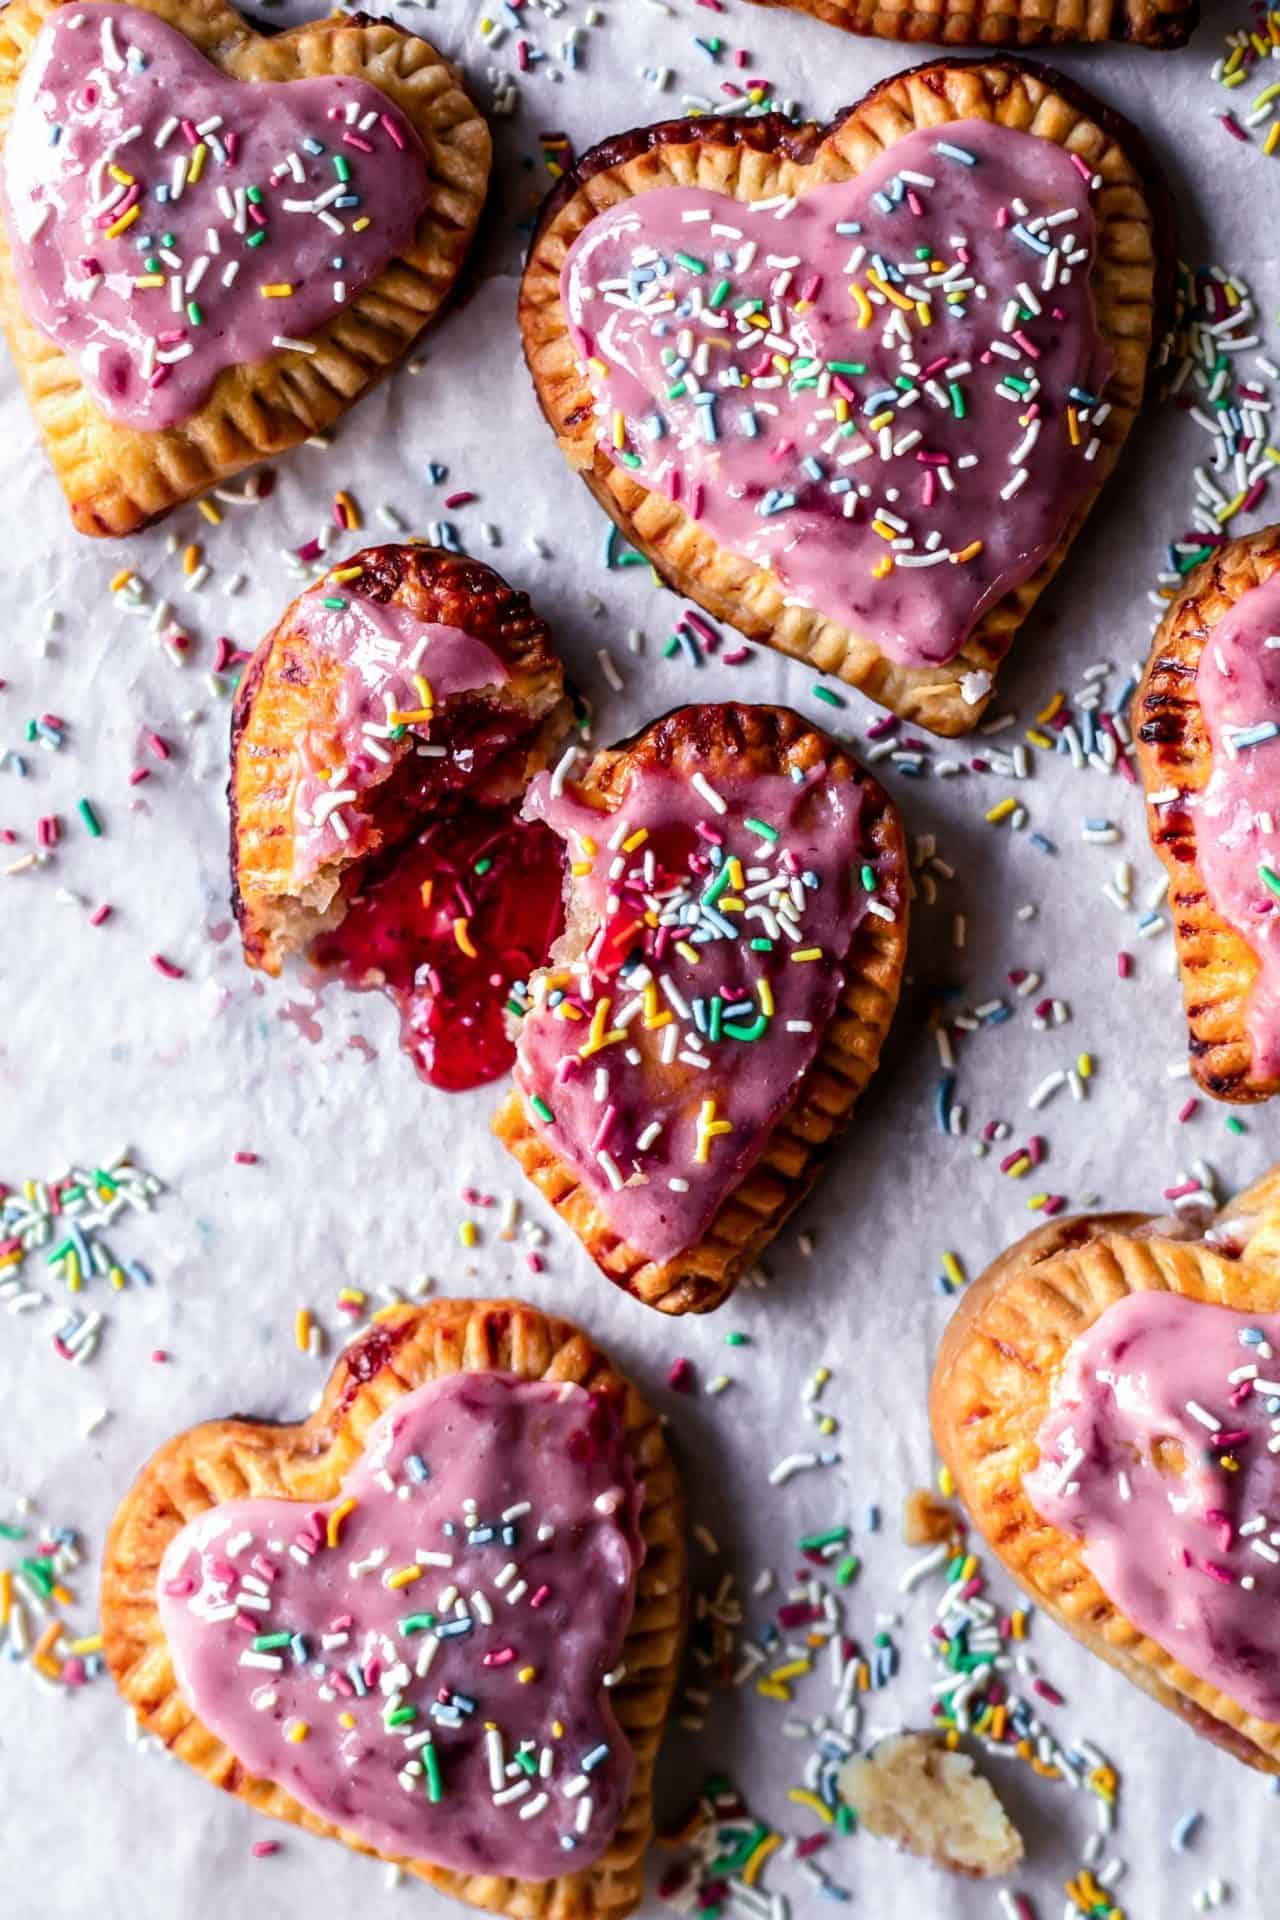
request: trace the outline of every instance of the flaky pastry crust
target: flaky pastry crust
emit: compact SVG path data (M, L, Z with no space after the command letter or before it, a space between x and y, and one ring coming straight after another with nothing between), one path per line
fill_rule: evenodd
M1173 1654L1139 1632L1110 1601L1083 1561L1081 1543L1040 1519L1022 1483L1039 1458L1036 1439L1069 1348L1109 1307L1134 1291L1162 1290L1248 1312L1280 1311L1280 1171L1277 1167L1218 1214L1207 1239L1194 1238L1183 1225L1132 1212L1067 1218L1033 1232L1004 1253L964 1294L941 1344L932 1383L929 1409L935 1442L975 1523L1004 1565L1035 1602L1081 1642L1215 1743L1262 1771L1280 1773L1280 1724L1264 1722L1178 1663Z
M720 1305L815 1182L875 1069L897 1005L907 945L909 880L901 819L885 792L843 749L788 708L728 705L677 709L631 739L597 755L578 786L582 799L612 812L622 803L631 774L646 764L703 775L711 782L825 764L836 779L859 783L863 790L862 835L868 858L880 865L879 897L895 908L892 922L868 913L854 930L835 1011L813 1061L779 1115L761 1157L722 1204L705 1235L691 1248L665 1263L649 1259L614 1232L598 1202L531 1119L523 1092L513 1088L494 1118L493 1130L608 1277L646 1304L670 1314L709 1311ZM569 918L572 925L572 885L568 883Z
M1199 0L757 0L762 5L792 7L849 32L908 43L934 42L954 47L1038 48L1082 42L1121 41L1157 50L1183 46L1199 22Z
M649 559L668 585L752 638L839 676L890 709L940 735L955 736L977 725L991 694L962 696L966 675L992 674L1077 535L1123 446L1143 398L1150 354L1166 299L1170 254L1163 189L1135 131L1087 94L1045 70L1011 62L932 63L883 82L828 126L795 128L775 114L753 120L703 118L669 122L609 139L586 154L548 196L521 281L519 312L526 357L540 404L569 463L631 543ZM815 611L786 603L778 577L725 550L677 504L641 485L599 447L591 388L574 350L560 295L560 274L570 247L596 214L636 194L673 185L719 192L746 202L854 177L907 134L963 118L982 118L1041 137L1080 155L1104 181L1094 198L1098 248L1092 279L1099 331L1114 357L1095 485L1076 510L1057 549L1024 585L1011 591L984 615L952 662L916 668L890 661L871 642Z
M264 361L222 369L197 412L175 427L149 432L113 423L97 409L75 364L25 313L18 295L7 234L0 222L0 318L43 443L80 532L98 536L127 535L267 456L275 456L330 425L398 362L453 289L481 215L491 166L488 126L465 92L459 73L424 40L393 23L360 13L316 20L270 37L256 33L226 0L130 0L175 28L226 75L250 84L341 74L365 80L389 97L414 127L428 155L428 199L410 246L308 339L316 351L276 350ZM22 70L43 24L65 0L14 0L0 12L0 149L7 134Z
M463 1371L504 1370L526 1379L569 1382L620 1397L627 1449L643 1491L640 1525L646 1548L622 1659L627 1671L609 1698L636 1757L633 1784L617 1835L592 1867L542 1883L456 1872L419 1859L397 1858L402 1869L473 1906L518 1920L619 1920L637 1906L643 1887L642 1857L652 1829L653 1771L677 1676L687 1605L682 1495L658 1418L581 1330L516 1301L439 1300L391 1308L339 1361L317 1410L301 1424L276 1426L231 1419L206 1423L168 1442L145 1467L115 1516L105 1550L100 1604L107 1663L140 1725L203 1777L263 1813L370 1854L360 1838L313 1815L274 1782L248 1776L227 1747L198 1720L178 1689L155 1598L159 1566L169 1542L189 1520L226 1500L263 1496L313 1503L332 1498L361 1453L371 1424L402 1396L429 1382Z
M1194 803L1213 772L1209 735L1195 687L1201 654L1214 629L1247 591L1266 580L1280 565L1280 524L1228 543L1192 572L1161 623L1133 703L1132 720L1139 764L1148 798L1148 825L1152 844L1170 877L1169 901L1184 995L1192 1075L1208 1094L1228 1102L1256 1102L1280 1093L1280 1080L1256 1071L1245 1006L1261 966L1250 944L1212 907L1197 860ZM1193 804L1150 802L1173 786L1181 790Z
M242 676L232 714L229 798L233 900L248 963L276 975L285 956L340 920L364 862L388 843L379 822L393 793L396 770L413 750L412 732L394 747L384 772L350 804L351 813L374 824L353 854L339 850L304 887L294 884L295 790L300 771L294 744L304 729L313 749L332 727L341 687L341 667L313 647L298 624L296 599L258 648ZM513 757L503 757L510 793L484 789L491 800L518 797L529 777L542 767L570 721L562 670L548 630L524 594L511 588L492 569L470 557L425 545L389 545L365 550L340 564L340 572L360 565L359 592L365 597L402 607L424 621L458 627L487 644L507 664L508 680L440 702L432 734L446 740L453 718L490 708L495 723L514 722L522 733ZM336 765L343 753L335 732L331 743Z

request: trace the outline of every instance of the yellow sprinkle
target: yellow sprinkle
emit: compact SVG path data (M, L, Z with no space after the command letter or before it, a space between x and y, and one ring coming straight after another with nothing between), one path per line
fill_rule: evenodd
M922 299L915 302L915 311L921 326L927 328L931 323L932 315L930 302L926 299Z
M370 224L370 216L362 215L354 221L352 230L356 232L360 232L368 228Z
M1011 815L1016 809L1018 803L1013 797L1006 797L986 811L984 817L987 824L998 824Z
M565 1729L563 1723L557 1720L552 1723L552 1733L554 1738L559 1739L563 1737Z
M733 1131L733 1124L727 1120L717 1118L717 1104L714 1098L708 1098L701 1103L697 1126L697 1135L694 1158L697 1163L705 1164L709 1161L710 1145L713 1138Z
M833 1814L820 1798L809 1790L801 1788L789 1788L788 1799L795 1804L804 1806L818 1816L827 1825L833 1824Z
M951 1498L954 1494L954 1481L951 1471L947 1466L943 1465L939 1470L938 1477L938 1488L945 1498Z
M894 413L892 409L885 409L870 419L868 424L871 430L878 431L882 428L891 424L894 418Z
M158 287L163 287L165 283L163 275L153 274L135 277L133 285L140 290Z
M384 1585L387 1589L398 1589L408 1586L420 1578L423 1572L423 1568L415 1565L409 1565L399 1569L385 1578Z
M620 411L615 411L613 419L613 441L616 449L624 449L626 444L626 424L624 414Z
M208 149L205 141L199 141L193 151L189 163L187 177L187 185L193 185L197 183L202 173Z
M422 708L414 710L391 710L388 714L388 723L393 726L423 725L431 722L434 717L433 708Z
M882 579L888 576L894 569L894 561L892 555L885 555L870 569L874 578Z
M260 293L263 298L278 299L293 296L294 289L292 283L265 283L260 288Z
M223 515L213 501L202 499L196 503L199 511L208 522L214 525L222 524Z
M0 1628L7 1627L11 1616L13 1600L13 1585L11 1572L7 1570L0 1570Z
M1033 1194L1027 1198L1026 1203L1028 1210L1039 1211L1047 1204L1049 1196L1047 1192Z
M842 424L848 421L850 414L849 404L843 395L836 395L834 403L834 412L837 423Z
M62 1676L61 1668L57 1662L47 1656L32 1656L32 1664L47 1677L54 1680L61 1680Z
M1065 694L1060 690L1055 693L1046 707L1036 715L1037 723L1043 725L1051 721L1061 709L1064 703Z
M434 881L429 878L421 883L420 892L421 905L425 908L429 908L432 903L434 891Z
M134 183L135 177L117 164L113 162L108 167L108 172L115 181L126 186Z
M50 1621L41 1634L33 1649L32 1656L33 1661L38 1661L51 1652L63 1630L62 1621L55 1619Z
M795 1659L771 1671L767 1677L773 1681L780 1683L812 1671L812 1661L805 1659Z
M338 490L335 496L335 506L342 510L348 530L359 531L362 525L361 516L353 498L347 490Z
M531 1666L526 1666L518 1670L517 1677L522 1684L527 1684L533 1681L536 1677L536 1669Z
M877 518L872 521L872 529L883 539L891 543L897 536L897 531L881 519Z
M354 1716L350 1712L344 1711L339 1717L339 1724L346 1729L354 1728L356 1724Z
M998 1742L1003 1741L1007 1717L1007 1709L1002 1702L995 1709L992 1715L991 1726L991 1737Z
M590 860L584 860L571 863L570 870L571 874L576 877L583 877L591 872L593 864Z
M902 310L911 311L915 304L913 300L896 289L872 268L867 274L867 279L874 288Z
M683 940L675 943L677 952L690 964L696 965L700 963L701 956L688 942Z
M1092 1077L1093 1069L1093 1063L1091 1055L1083 1051L1077 1058L1077 1070L1081 1079L1086 1080Z
M745 1867L741 1871L739 1877L744 1885L754 1886L766 1861L782 1845L782 1835L774 1833L766 1836L751 1856Z
M963 1268L956 1255L952 1252L944 1252L942 1259L943 1269L947 1277L955 1287L962 1287L965 1283L965 1276Z
M461 951L469 958L478 957L477 951L472 942L470 935L467 916L454 919L453 929L456 942Z
M858 328L864 329L870 326L874 317L873 308L865 292L859 285L851 284L849 289L855 303ZM765 316L759 316L763 324Z
M1271 156L1276 152L1277 146L1280 142L1280 120L1273 122L1267 133L1263 147L1264 155Z
M1077 409L1072 405L1067 409L1068 428L1070 441L1073 446L1079 446L1081 439Z
M648 839L648 828L641 827L624 841L621 848L623 852L629 853L635 850Z
M789 1702L792 1696L789 1690L785 1686L762 1679L757 1681L757 1691L764 1697L783 1702Z
M467 1220L461 1223L459 1230L459 1236L460 1242L464 1248L473 1248L477 1242L477 1230L474 1221Z
M311 1317L309 1311L306 1307L299 1307L295 1315L295 1340L297 1348L301 1351L307 1351L309 1347L311 1324Z
M730 886L736 891L741 891L745 885L745 878L739 858L735 855L730 857L728 863Z
M115 574L109 585L109 590L113 593L117 592L130 583L134 577L132 569L125 567Z
M188 576L194 574L199 568L201 561L201 550L198 544L191 543L184 549L183 558L183 573Z
M103 1638L100 1632L76 1639L70 1643L69 1651L75 1656L82 1657L100 1652L103 1647Z
M291 1724L285 1733L288 1741L294 1744L299 1744L307 1738L309 1731L308 1723L299 1719Z
M819 946L792 951L790 958L793 963L812 962L823 958L823 950Z
M758 983L758 994L761 1010L767 1018L772 1018L775 1011L775 1005L770 984L767 978L762 977Z
M332 1510L328 1518L326 1528L326 1540L328 1548L333 1549L337 1547L345 1520L358 1504L354 1497L348 1497Z
M1047 750L1052 748L1053 744L1051 737L1036 729L1027 729L1026 738L1028 742L1039 748Z
M422 709L430 709L434 708L434 693L428 681L421 675L416 673L412 676Z
M52 1597L59 1605L66 1606L74 1604L75 1595L62 1584L55 1584L51 1590Z
M607 364L598 358L593 356L588 361L588 368L600 378L606 377L609 371Z
M141 202L136 202L106 230L106 239L113 239L126 230L139 218L141 210Z
M1008 1177L1013 1178L1021 1178L1030 1170L1032 1163L1028 1155L1023 1154L1007 1169Z
M330 577L332 584L339 585L345 584L362 576L364 569L363 564L356 564L333 570Z
M345 1287L340 1290L338 1297L340 1301L359 1306L366 1304L367 1296L363 1290L349 1287Z
M952 564L964 564L977 557L983 550L983 541L975 539L962 549L952 552L951 559Z

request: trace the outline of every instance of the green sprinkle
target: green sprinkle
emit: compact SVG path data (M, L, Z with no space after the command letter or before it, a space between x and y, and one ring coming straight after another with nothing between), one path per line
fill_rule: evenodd
M1243 1121L1236 1116L1229 1116L1225 1123L1228 1131L1236 1135L1242 1135L1247 1131Z
M818 685L813 688L814 696L829 705L842 709L846 703L844 697L833 690L822 685Z
M842 1802L836 1809L836 1823L837 1831L843 1835L851 1834L856 1830L857 1818L855 1810Z
M818 1551L828 1546L845 1543L849 1536L849 1527L839 1526L816 1533L801 1536L798 1542L799 1549L804 1552Z
M536 1095L531 1098L530 1104L536 1115L546 1124L552 1124L554 1120L553 1112L545 1100L540 1095Z
M957 382L951 382L948 387L948 391L955 417L961 420L966 417L966 406L963 393Z
M321 603L326 608L337 611L345 610L347 603L345 598L336 595L323 597Z
M750 1344L750 1338L746 1333L734 1330L725 1335L725 1343L732 1347L740 1347Z
M55 1582L51 1569L44 1560L25 1558L19 1561L19 1570L33 1583L37 1586L46 1598L51 1596Z
M27 1529L14 1523L0 1522L0 1537L12 1541L17 1541L27 1537Z
M872 894L876 888L876 876L873 868L868 864L864 864L861 868L860 877L863 890Z
M639 456L632 452L620 451L618 456L621 462L630 468L635 469L641 467L642 462Z
M772 952L774 944L772 940L766 937L761 936L753 938L750 942L750 950L762 952Z
M859 376L864 375L867 371L866 363L833 360L827 363L829 370L835 373L846 375Z
M159 271L160 265L159 259L153 255L145 258L143 263L145 271L149 274Z
M726 279L720 281L710 296L707 304L710 309L718 309L730 292L730 282Z
M707 271L706 264L694 256L684 252L677 251L674 256L678 264L685 268L689 272L701 275Z
M764 1037L769 1025L768 1019L762 1011L749 1023L745 1025L739 1022L725 1022L722 1030L724 1035L739 1042L752 1042ZM711 1034L713 1039L718 1036Z
M860 1559L855 1555L850 1554L842 1558L836 1570L836 1583L840 1586L848 1586L856 1577L860 1569Z
M424 1761L428 1800L434 1805L442 1799L442 1784L439 1760L433 1743L429 1742L422 1748L422 1756Z
M265 242L267 236L265 228L258 228L251 234L247 236L246 245L252 248L256 248Z
M482 876L491 869L493 862L491 858L486 857L474 864L473 871L477 876Z
M527 1776L533 1776L537 1769L537 1762L531 1752L521 1749L515 1756L517 1762Z
M265 1652L289 1645L292 1636L287 1632L281 1632L254 1637L252 1643L252 1650L259 1652Z
M263 200L263 194L261 188L256 185L250 185L247 190L247 197L250 202L256 205L260 205Z
M1280 899L1280 875L1277 875L1274 869L1264 862L1258 865L1258 873L1268 891Z
M722 1038L723 1000L719 994L715 994L711 999L708 1026L708 1040L714 1044Z
M398 1630L401 1635L408 1635L420 1631L428 1630L436 1625L436 1616L429 1612L424 1612L407 1615L398 1622Z
M391 1730L411 1722L417 1718L417 1708L411 1705L403 1705L387 1716L384 1723L386 1730Z
M78 810L85 826L91 837L97 838L102 836L102 827L91 802L86 798L82 798L78 803Z
M678 381L668 388L666 397L670 400L677 400L685 396L688 390L684 379Z
M198 303L193 300L187 303L186 310L188 319L191 325L200 327L203 323L203 313Z
M772 843L776 843L779 838L779 834L777 829L755 817L746 817L744 823L746 827Z

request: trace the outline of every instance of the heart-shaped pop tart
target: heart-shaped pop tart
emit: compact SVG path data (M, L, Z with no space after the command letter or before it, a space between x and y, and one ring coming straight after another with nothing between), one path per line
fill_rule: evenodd
M1156 50L1183 47L1200 20L1199 0L1055 0L1048 8L1039 0L917 0L760 0L760 4L798 9L852 33L914 43L934 41L952 47L1005 47L1032 48L1086 42L1120 41Z
M933 64L883 83L826 128L797 129L779 118L671 122L611 139L586 154L548 198L527 263L519 305L526 353L540 403L569 461L622 530L674 587L751 636L841 676L887 706L943 735L975 725L989 697L995 668L1080 529L1141 404L1167 256L1156 175L1132 130L1065 81L1017 63Z
M561 667L545 623L495 572L467 556L423 546L389 545L365 550L335 567L291 604L244 672L233 713L230 797L233 895L247 962L275 975L288 955L309 946L319 963L339 966L354 983L385 985L405 1016L405 1043L428 1078L447 1086L467 1086L506 1070L512 1057L502 1024L506 987L541 963L559 926L560 859L549 832L512 815L532 774L544 767L570 720Z
M1209 1094L1234 1103L1263 1100L1280 1092L1280 525L1223 545L1191 574L1161 623L1133 705L1133 728L1146 795L1151 842L1169 873L1171 913L1182 979L1193 1077Z
M390 1860L470 1904L510 1915L623 1916L639 1902L656 1756L674 1687L687 1604L681 1494L656 1415L579 1330L516 1302L442 1301L390 1310L340 1361L316 1412L298 1427L213 1421L170 1441L143 1471L116 1516L105 1555L101 1612L107 1660L138 1721L203 1776L259 1810Z
M451 291L480 216L490 168L490 134L455 72L422 38L362 14L309 23L271 38L255 33L224 0L139 0L135 6L71 0L13 0L0 17L0 316L45 446L82 533L123 535L253 463L328 426L399 360Z
M943 1339L930 1394L933 1434L971 1516L1000 1559L1036 1602L1091 1649L1205 1735L1251 1765L1280 1774L1280 1167L1218 1214L1206 1229L1137 1214L1085 1216L1056 1222L1015 1244L967 1291Z
M885 793L838 744L785 708L727 705L681 708L593 761L580 782L542 775L532 784L525 811L548 822L568 844L567 930L547 969L529 982L530 1006L520 1022L514 1089L493 1123L498 1135L611 1280L663 1312L707 1311L719 1304L810 1188L874 1070L897 1003L906 947L909 890L901 822Z

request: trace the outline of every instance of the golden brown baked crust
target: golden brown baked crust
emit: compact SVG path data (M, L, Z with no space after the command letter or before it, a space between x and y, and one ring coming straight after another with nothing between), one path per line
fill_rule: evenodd
M1116 460L1140 406L1167 275L1167 233L1162 189L1135 133L1109 111L1061 78L1017 62L938 62L887 80L825 128L794 128L775 115L753 121L704 119L671 122L611 139L584 156L551 195L543 211L522 281L519 309L525 352L540 403L566 457L632 544L643 552L670 586L754 639L839 676L890 709L940 735L953 736L977 725L990 694L966 702L961 683L969 673L992 673L1076 537ZM599 447L591 388L573 347L559 293L560 273L571 245L596 214L636 194L676 184L753 200L850 178L917 128L977 117L1034 134L1079 154L1104 181L1094 198L1098 248L1092 278L1099 330L1114 357L1095 486L1077 508L1057 549L1024 585L1009 592L984 615L952 662L928 667L898 665L862 637L802 605L786 604L777 576L731 554L664 494L646 489Z
M884 862L878 897L895 909L892 922L868 913L855 930L844 969L842 991L818 1052L776 1122L764 1151L741 1184L727 1196L700 1242L668 1262L652 1261L616 1234L595 1198L531 1120L522 1091L513 1089L494 1118L493 1130L608 1277L647 1304L667 1313L708 1312L722 1302L813 1185L874 1071L897 1004L907 944L908 898L906 853L900 816L882 788L835 742L787 708L726 705L677 709L621 745L599 753L577 786L582 799L611 811L621 804L630 775L642 765L671 767L687 776L700 771L710 782L808 767L823 759L835 778L860 783L864 793L862 831L869 858Z
M1039 0L756 0L761 5L793 7L850 32L910 43L934 42L953 47L1035 48L1084 42L1124 41L1156 50L1183 46L1199 22L1199 0Z
M973 1521L1008 1570L1034 1600L1083 1644L1219 1745L1261 1770L1280 1773L1280 1725L1262 1721L1180 1665L1171 1653L1140 1633L1107 1597L1083 1561L1081 1543L1042 1521L1024 1490L1023 1478L1038 1462L1037 1436L1069 1347L1109 1307L1133 1291L1160 1290L1253 1313L1280 1311L1280 1169L1275 1169L1220 1213L1212 1229L1217 1245L1185 1236L1181 1225L1132 1213L1067 1218L1032 1233L1002 1255L964 1294L942 1341L932 1382L930 1410L934 1439Z
M355 839L356 853L340 851L302 888L294 884L295 792L301 770L296 745L304 733L314 757L329 737L333 767L341 767L344 751L335 729L342 668L311 645L298 623L296 599L258 648L242 676L233 710L229 789L233 898L247 962L276 975L285 956L340 920L364 862L391 840L398 770L412 753L412 731L391 752L386 768L349 806L350 815L373 824L370 832ZM367 549L337 565L341 573L360 565L360 595L407 609L423 621L456 626L488 644L507 664L507 681L440 701L431 729L432 740L448 742L451 727L468 726L488 709L497 723L516 721L522 738L483 781L486 798L493 802L518 795L533 773L541 769L570 720L561 667L548 629L523 594L509 587L492 569L466 556L431 547L399 544Z
M371 1853L355 1835L316 1817L273 1782L248 1776L225 1745L198 1720L178 1690L155 1596L159 1565L169 1542L191 1518L224 1501L258 1495L316 1503L334 1497L375 1419L408 1391L460 1371L504 1370L524 1378L572 1382L621 1397L627 1448L644 1493L640 1521L645 1546L634 1613L624 1646L625 1675L609 1698L635 1754L635 1775L622 1822L609 1848L591 1868L539 1883L456 1872L417 1859L397 1859L402 1868L470 1905L521 1920L617 1920L634 1909L642 1893L644 1851L652 1828L653 1771L677 1676L687 1605L682 1495L657 1416L580 1330L516 1301L440 1300L386 1309L376 1326L339 1361L317 1410L300 1425L259 1425L240 1420L211 1421L169 1441L143 1470L116 1514L105 1549L100 1603L107 1663L140 1725L206 1779L271 1816Z
M487 190L492 148L486 122L464 92L459 73L424 40L387 21L360 14L310 22L269 38L255 32L225 0L130 0L181 32L223 73L250 84L341 73L365 80L387 94L414 128L428 154L428 200L411 245L309 339L316 352L278 351L262 362L223 369L200 408L179 426L151 432L120 426L99 413L73 361L28 318L19 300L6 232L0 222L0 317L40 435L81 533L126 535L265 457L276 455L329 425L399 361L453 288L477 225ZM8 129L22 68L44 21L69 0L14 0L0 12L0 148Z
M1171 914L1183 987L1192 1074L1207 1093L1229 1102L1256 1102L1280 1093L1280 1079L1258 1073L1246 1024L1246 1003L1261 966L1248 941L1213 909L1197 862L1194 809L1179 802L1154 805L1151 798L1175 787L1193 800L1208 783L1212 770L1210 740L1195 686L1201 652L1212 631L1246 591L1266 580L1280 565L1280 524L1226 544L1192 572L1159 627L1131 710L1138 760L1148 799L1148 825L1152 844L1169 874Z

